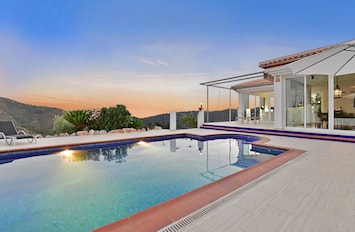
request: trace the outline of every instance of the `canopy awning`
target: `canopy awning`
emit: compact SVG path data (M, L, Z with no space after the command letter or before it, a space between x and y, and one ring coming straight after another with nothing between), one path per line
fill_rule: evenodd
M354 40L339 45L331 49L322 52L299 60L286 65L286 66L292 70L293 74L313 75L316 74L331 75L336 76L350 74L355 73L355 40Z
M246 74L241 75L227 78L216 80L200 83L200 85L204 85L208 87L212 87L228 89L232 89L233 82L235 84L239 84L244 83L249 81L260 80L264 79L267 75L265 72L261 71L262 72L258 72Z

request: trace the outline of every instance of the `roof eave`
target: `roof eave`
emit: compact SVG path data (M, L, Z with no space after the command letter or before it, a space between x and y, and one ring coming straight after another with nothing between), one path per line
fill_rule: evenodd
M344 44L342 43L338 43L336 44L330 45L314 49L301 52L289 55L276 58L260 62L259 63L259 67L262 68L266 69L284 65L288 64L303 58L331 49L335 47Z

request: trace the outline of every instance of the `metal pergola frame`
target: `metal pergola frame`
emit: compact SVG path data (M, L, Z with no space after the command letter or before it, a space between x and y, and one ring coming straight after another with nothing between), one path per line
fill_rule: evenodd
M206 122L209 122L209 87L213 87L223 89L229 90L229 121L231 121L231 96L232 86L228 87L222 86L220 85L234 82L238 82L261 77L264 77L264 71L259 71L261 72L256 72L248 74L241 75L227 78L200 83L200 85L203 85L207 87L207 107L206 111L207 113L207 117Z

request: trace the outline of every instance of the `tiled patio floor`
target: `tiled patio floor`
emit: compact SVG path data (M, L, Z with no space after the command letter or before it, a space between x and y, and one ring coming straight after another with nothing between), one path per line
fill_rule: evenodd
M292 161L278 169L253 187L242 193L221 207L192 224L183 231L199 232L206 231L229 231L233 232L244 231L260 232L269 231L311 232L316 231L322 232L327 231L354 231L355 223L355 143L349 143L295 138L267 136L270 140L269 144L281 144L285 146L303 149L307 150L306 154Z

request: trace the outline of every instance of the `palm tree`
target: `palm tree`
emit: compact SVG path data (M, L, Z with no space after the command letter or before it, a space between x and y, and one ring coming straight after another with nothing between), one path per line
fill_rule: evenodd
M89 115L88 111L84 110L75 110L71 111L67 111L64 115L64 119L71 123L77 131L82 130L87 124L88 123Z

